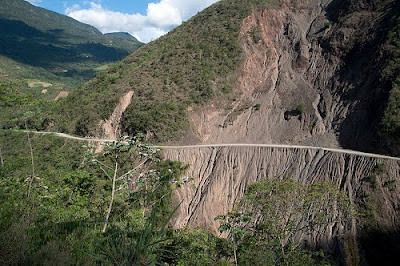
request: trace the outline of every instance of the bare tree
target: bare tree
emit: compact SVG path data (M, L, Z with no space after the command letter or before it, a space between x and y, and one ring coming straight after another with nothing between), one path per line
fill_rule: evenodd
M4 167L4 163L2 155L2 151L0 147L0 164L3 169Z
M107 229L115 198L120 190L126 189L129 187L133 190L141 184L147 184L146 180L157 174L153 171L149 170L149 165L154 161L159 159L156 156L158 149L153 148L151 145L143 142L141 136L136 137L124 137L116 141L109 143L104 143L105 148L105 152L99 156L89 152L88 154L91 158L91 162L97 165L102 171L112 184L111 189L111 196L105 219L104 225L102 230L103 234ZM127 162L131 162L134 161L135 165L128 170L124 167ZM143 213L145 213L146 207L144 202L144 209ZM109 158L108 162L106 162L105 158ZM112 164L109 162L111 160Z
M32 144L31 140L30 133L27 126L27 122L25 120L25 126L28 140L28 144L30 149L31 165L31 170L32 172L30 177L28 190L27 195L28 199L30 196L30 194L33 181L35 177L35 168L33 152Z

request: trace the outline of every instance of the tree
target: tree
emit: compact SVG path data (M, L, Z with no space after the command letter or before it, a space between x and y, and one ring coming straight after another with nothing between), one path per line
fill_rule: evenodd
M236 208L236 212L217 217L223 220L219 230L228 232L235 247L235 258L240 264L249 265L256 264L263 260L265 264L278 265L290 265L294 264L307 265L312 264L313 260L310 254L303 251L301 238L314 231L339 221L344 222L351 219L352 213L350 204L346 196L341 192L333 182L323 182L312 184L302 184L292 179L274 180L264 180L250 186L246 192L244 198Z
M123 137L116 141L104 143L105 148L105 152L99 156L89 152L86 154L91 158L90 162L98 166L111 183L111 196L105 219L104 225L102 230L103 234L107 228L115 199L119 191L129 188L134 191L144 187L144 191L148 189L148 184L157 178L157 173L148 166L155 161L159 161L159 159L156 155L158 151L149 144L142 141L142 136L140 135L133 137ZM143 206L143 215L144 217L148 205L144 197ZM126 168L127 162L134 163L133 167Z
M237 252L238 243L243 239L246 234L245 226L251 221L251 217L247 214L239 212L231 212L226 215L220 215L215 218L215 220L222 220L218 230L222 233L228 233L228 238L233 242L233 248L235 265L238 265Z

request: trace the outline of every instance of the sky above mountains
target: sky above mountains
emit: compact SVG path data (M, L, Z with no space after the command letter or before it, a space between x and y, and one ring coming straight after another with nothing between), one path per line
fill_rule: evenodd
M67 15L81 22L89 24L94 26L104 33L120 31L128 32L134 36L139 40L146 43L157 38L166 33L210 5L219 0L94 0L90 1L82 0L28 0L32 4Z

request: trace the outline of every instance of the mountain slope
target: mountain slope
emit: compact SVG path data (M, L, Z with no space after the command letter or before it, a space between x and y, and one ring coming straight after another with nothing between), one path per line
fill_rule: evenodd
M388 74L384 71L396 54L386 48L390 34L396 27L399 10L397 1L343 1L289 1L265 1L221 1L202 12L167 35L147 45L123 61L116 67L92 81L66 103L64 111L76 118L73 125L61 125L61 129L80 134L102 134L98 127L101 120L107 119L121 96L130 90L136 91L131 104L122 117L121 131L131 134L142 132L157 141L200 142L212 143L225 142L296 143L335 147L339 146L362 150L399 154L397 135L383 134L381 122L389 99L389 93L398 71L396 67ZM83 104L74 110L70 105L79 98ZM86 112L78 112L84 107Z
M75 79L86 80L93 77L96 72L94 69L100 65L121 59L141 46L141 43L132 37L133 39L110 38L100 32L94 27L81 23L69 17L38 7L34 6L27 2L22 0L0 0L0 54L17 62L31 66L43 68L58 76L65 77L74 77Z
M61 125L61 129L66 129L70 132L84 134L88 132L94 134L100 120L108 118L117 102L119 97L131 89L135 91L133 102L128 108L123 119L122 130L134 134L141 131L155 137L153 139L165 141L187 130L190 124L185 110L192 105L199 105L209 101L215 97L222 99L226 97L228 102L238 93L234 91L235 72L242 60L242 50L238 41L240 26L243 20L259 2L271 3L267 6L277 6L278 1L263 1L253 0L249 2L237 1L221 1L202 12L168 34L145 46L124 60L108 72L101 75L89 83L66 102L63 111L68 112L68 117L74 117L74 122L67 125ZM76 109L70 104L78 99L80 103ZM86 112L81 114L78 110L85 106ZM83 123L85 128L79 128Z
M145 46L91 81L64 100L50 119L49 127L82 135L94 135L107 138L113 135L142 132L150 139L158 141L213 143L297 143L321 147L342 147L393 154L398 154L396 134L398 103L396 78L398 74L397 33L400 1L388 0L337 0L257 1L221 0L169 34ZM164 151L164 157L190 164L184 180L193 180L195 186L186 186L175 190L176 203L183 201L174 218L175 226L207 227L216 230L215 215L228 213L240 200L249 185L259 180L293 178L307 186L323 181L332 181L359 209L350 222L343 218L339 210L332 212L335 219L326 224L315 223L309 235L296 235L310 244L323 246L347 259L354 255L355 266L364 258L375 256L360 262L365 264L392 259L384 254L397 255L399 239L399 161L394 159L373 158L352 154L343 154L318 148L292 149L281 147L249 147L182 147ZM303 228L302 217L291 226ZM317 215L310 207L307 215L312 218ZM387 239L392 239L394 243L383 243ZM375 242L374 236L384 236Z

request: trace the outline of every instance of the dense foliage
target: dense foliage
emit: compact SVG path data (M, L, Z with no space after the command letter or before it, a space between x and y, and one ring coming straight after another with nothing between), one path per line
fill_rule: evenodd
M131 264L151 262L160 258L161 246L169 237L165 237L168 230L167 223L172 212L170 198L172 188L185 184L177 181L186 167L177 162L155 160L158 155L146 151L146 144L137 141L132 149L126 149L126 145L116 143L106 149L103 154L94 155L84 151L91 147L83 147L78 143L51 136L42 136L10 131L0 131L2 165L0 165L0 184L2 189L0 195L0 244L0 261L1 265L19 264L73 265L78 264L113 263L126 260ZM118 172L119 182L136 179L137 183L127 182L123 185L119 183L110 214L107 228L103 234L102 230L110 201L113 187L108 177L113 176L114 170ZM150 155L154 160L146 160L142 166L148 170L131 167L143 158ZM118 150L118 168L109 167L115 163L114 156ZM30 156L29 140L32 144L33 160ZM152 173L148 175L141 175L146 172Z
M352 209L346 196L331 182L324 182L306 185L291 179L274 179L261 181L249 187L242 202L233 212L217 217L221 221L220 230L227 233L233 244L233 252L239 265L326 265L328 262L321 251L317 252L312 248L307 247L307 242L300 242L298 236L302 235L306 237L309 233L321 230L337 222L349 221L352 216Z
M381 125L382 125L382 132L383 132L389 135L398 142L400 141L400 17L397 17L397 25L389 34L386 46L387 51L390 53L390 59L385 70L383 74L387 76L393 80L391 90L390 90L388 102Z
M49 101L47 97L55 97L53 93L50 92L46 95L40 93L41 89L40 87L29 87L28 84L31 81L19 80L18 81L0 82L0 106L1 110L0 121L0 128L4 129L13 127L22 128L28 127L29 128L39 130L43 130L47 128L50 122L49 116L56 103L53 101Z
M171 199L171 192L180 186L189 185L190 179L180 179L187 167L178 162L159 160L157 153L151 152L151 147L135 138L129 146L122 143L110 143L103 153L93 155L92 148L73 141L46 135L36 135L13 131L0 131L0 207L0 265L87 265L110 264L146 265L163 262L167 265L231 265L231 243L210 233L199 230L172 231L167 223L175 211ZM126 177L116 179L116 192L107 228L103 234L102 230L111 198L112 180L115 169L118 177ZM30 157L29 141L32 145L33 162ZM112 165L118 161L118 167L113 169Z

